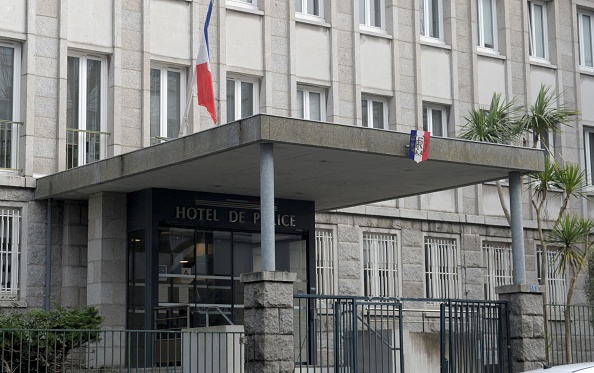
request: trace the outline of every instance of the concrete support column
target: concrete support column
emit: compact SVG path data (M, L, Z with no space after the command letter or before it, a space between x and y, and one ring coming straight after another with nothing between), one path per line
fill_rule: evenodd
M126 195L119 193L109 193L103 192L90 195L88 210L89 219L88 236L87 302L88 306L96 306L101 314L105 319L102 326L107 329L125 329L126 301L126 221L127 217L126 210Z
M509 312L511 357L512 371L513 373L542 368L545 360L545 345L543 303L542 292L545 287L539 286L535 288L527 285L509 285L496 288L496 293L499 294L499 299L508 302Z
M275 271L275 231L274 216L275 212L274 207L274 169L273 144L269 143L263 143L260 147L260 189L261 211L261 231L262 253L262 271Z
M509 172L509 179L510 208L511 222L512 244L513 278L513 284L519 285L522 284L526 284L525 255L524 250L523 216L522 211L522 186L520 172Z
M245 373L251 373L273 372L278 373L293 373L295 369L294 365L293 316L293 284L296 279L296 273L278 272L254 272L240 275L244 286L244 305L245 309L244 324L247 343L245 347Z

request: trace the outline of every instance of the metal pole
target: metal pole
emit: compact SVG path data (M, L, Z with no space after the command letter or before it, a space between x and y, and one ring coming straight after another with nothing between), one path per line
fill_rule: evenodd
M263 143L260 147L260 188L261 210L261 227L262 261L262 271L275 271L275 249L274 200L274 168L273 147L273 143Z
M512 242L513 276L513 284L526 284L525 262L524 243L522 207L522 199L521 201L522 190L520 173L516 171L509 173L509 183L510 205L511 222Z
M51 286L51 259L52 237L52 204L51 199L48 199L47 208L47 220L46 243L46 263L45 296L44 309L46 312L50 312Z

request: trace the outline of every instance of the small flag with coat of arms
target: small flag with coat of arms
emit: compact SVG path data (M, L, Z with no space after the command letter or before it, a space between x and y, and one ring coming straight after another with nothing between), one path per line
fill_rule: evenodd
M409 158L413 160L418 163L427 160L428 158L430 146L430 132L426 131L412 130L410 135L409 152Z

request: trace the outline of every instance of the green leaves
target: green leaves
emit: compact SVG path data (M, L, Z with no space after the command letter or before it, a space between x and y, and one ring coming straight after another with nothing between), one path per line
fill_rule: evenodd
M483 108L470 111L468 115L465 119L467 123L463 129L460 138L469 140L501 144L508 144L517 138L521 133L523 129L523 125L518 115L521 108L516 106L513 100L510 103L506 104L501 101L501 94L494 93L488 110Z
M579 273L586 261L588 246L589 248L588 239L590 233L594 227L594 223L592 220L572 215L565 215L560 218L558 223L551 231L548 236L549 244L560 248L556 257L559 265L558 267L564 275L569 268L575 273Z

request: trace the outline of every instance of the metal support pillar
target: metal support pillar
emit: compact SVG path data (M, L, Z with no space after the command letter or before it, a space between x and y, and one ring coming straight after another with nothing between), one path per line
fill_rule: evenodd
M264 143L260 145L260 189L261 211L261 228L262 262L262 271L275 271L275 231L274 216L275 212L274 207L274 168L273 147L273 143Z
M526 284L525 256L524 249L523 215L522 212L522 192L521 177L519 172L515 171L509 173L509 184L510 206L511 223L512 243L513 277L513 285L519 285Z

